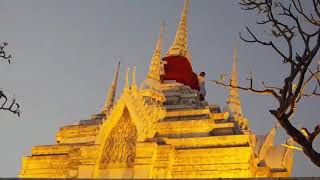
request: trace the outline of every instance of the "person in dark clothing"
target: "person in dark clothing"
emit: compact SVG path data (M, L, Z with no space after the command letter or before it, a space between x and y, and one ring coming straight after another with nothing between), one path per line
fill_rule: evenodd
M200 101L205 101L206 92L205 85L205 72L201 72L198 77L199 85L200 88L199 93L199 97Z

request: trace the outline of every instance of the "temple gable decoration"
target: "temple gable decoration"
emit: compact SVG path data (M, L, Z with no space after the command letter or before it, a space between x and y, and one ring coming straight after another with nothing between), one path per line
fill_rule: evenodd
M105 142L102 157L100 163L100 168L132 168L135 156L135 147L137 136L137 130L135 126L132 122L131 118L127 109L124 109L123 115L121 117L119 121L116 125L111 131L108 137Z

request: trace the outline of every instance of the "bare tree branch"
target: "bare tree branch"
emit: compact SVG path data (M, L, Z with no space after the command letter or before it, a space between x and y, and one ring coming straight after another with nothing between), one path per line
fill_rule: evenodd
M268 86L262 80L263 90L258 90L253 87L253 78L252 74L248 79L250 83L248 87L239 86L235 86L230 83L225 83L223 79L212 81L218 85L235 88L254 93L272 95L276 99L278 103L276 107L269 111L275 117L279 123L285 130L296 142L300 144L304 152L314 164L320 167L320 154L312 146L313 142L320 133L320 125L316 125L313 132L309 132L305 127L299 130L291 124L290 120L297 109L298 102L304 97L309 97L320 96L319 87L320 89L320 75L319 64L315 70L311 70L311 64L315 63L320 47L320 0L312 0L313 9L306 10L302 5L301 0L278 1L274 0L240 0L240 8L247 11L253 11L258 12L258 15L263 16L264 20L256 22L260 25L268 26L273 40L260 40L254 32L246 26L246 31L249 38L244 38L240 33L240 38L247 43L257 43L267 47L270 47L281 57L282 63L289 66L290 69L283 81L281 87ZM274 41L279 41L279 43L285 43L287 49L279 49L280 46L276 46ZM309 93L306 92L308 88L314 81L316 84L314 90ZM295 43L298 41L303 45L298 48L293 48L293 42ZM313 32L308 32L304 25L313 26Z
M0 44L0 60L5 60L10 64L12 56L11 58L11 55L6 52L5 49L8 44L7 42L2 42L4 43Z
M258 94L267 95L273 95L277 100L281 100L280 99L279 95L275 92L274 88L267 88L260 90L254 88L253 85L253 78L252 76L246 80L250 81L249 82L249 87L237 86L239 85L233 85L230 80L228 84L227 84L223 81L221 79L219 80L211 80L208 82L212 82L219 85L226 87L230 87L235 88L246 91L251 92ZM221 76L223 76L222 74Z
M1 89L0 92L0 110L3 110L11 112L14 114L17 114L20 118L20 106L16 101L15 97L13 97L11 102L9 102L7 97ZM2 42L4 43L0 44L0 60L4 60L8 62L10 64L12 56L6 52L6 49L5 49L8 44L7 42Z
M315 126L314 130L311 134L306 128L302 128L301 131L307 139L311 145L313 143L315 139L320 133L320 125L316 125L318 126Z
M0 100L4 100L3 101L0 107L0 110L4 110L12 112L13 114L17 114L20 118L20 106L16 101L15 97L13 98L11 102L9 102L7 96L2 92L4 91L0 91Z

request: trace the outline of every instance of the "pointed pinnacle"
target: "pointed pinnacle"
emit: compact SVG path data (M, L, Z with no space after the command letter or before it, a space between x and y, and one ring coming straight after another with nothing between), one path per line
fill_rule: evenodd
M127 68L126 74L125 78L126 76L125 81L125 87L128 88L129 86L129 74L130 68Z
M242 116L242 109L240 100L238 90L237 88L233 88L238 86L238 82L237 67L238 56L238 52L237 48L234 48L233 60L232 67L231 77L230 79L232 87L229 88L229 97L227 101L229 108L234 115Z
M164 22L162 22L160 27L160 31L156 47L155 51L161 53L162 45L163 37L164 27L165 29L164 24Z
M160 68L161 56L162 42L164 27L164 22L163 24L162 22L161 27L158 40L157 42L156 49L154 51L153 55L151 59L151 63L149 68L149 72L147 76L147 78L154 79L159 81L160 79Z
M135 86L136 86L136 66L134 66L132 72L132 85Z
M116 94L117 83L119 71L120 65L120 61L119 61L114 77L111 87L109 89L107 97L104 105L102 110L100 111L103 113L107 113L112 109L114 102Z
M233 86L237 86L238 84L237 70L238 58L238 52L237 48L234 48L233 61L232 66L231 79L231 83Z
M181 17L179 24L174 41L172 45L169 49L167 55L167 56L174 55L180 55L188 58L191 63L191 59L187 57L189 57L189 54L187 45L188 41L187 36L187 20L188 12L189 0L185 0L185 1Z

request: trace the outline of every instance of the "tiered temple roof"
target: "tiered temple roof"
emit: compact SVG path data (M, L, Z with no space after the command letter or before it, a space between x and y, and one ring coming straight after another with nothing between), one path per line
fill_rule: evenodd
M150 70L144 83L140 88L136 84L134 67L132 78L132 83L129 83L129 69L126 74L126 84L119 98L114 103L119 65L116 71L114 80L109 91L105 105L101 113L93 115L89 120L81 120L77 125L71 125L60 128L56 136L56 144L50 145L36 146L32 148L30 156L23 157L19 177L82 178L134 178L138 179L155 178L201 178L232 177L286 177L291 175L293 153L291 149L274 145L275 127L266 135L256 135L249 129L247 121L241 111L241 105L238 93L236 89L231 88L229 98L227 102L229 109L223 113L218 105L200 101L196 90L182 83L171 80L160 81L158 72L161 65L161 34L151 60ZM188 56L186 36L186 22L189 1L186 0L181 19L175 40L167 55L173 55ZM232 83L237 83L236 66L237 56L235 52L232 70ZM152 79L152 86L145 85Z

